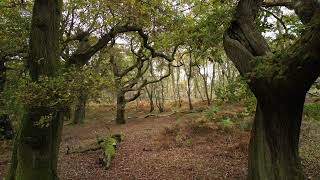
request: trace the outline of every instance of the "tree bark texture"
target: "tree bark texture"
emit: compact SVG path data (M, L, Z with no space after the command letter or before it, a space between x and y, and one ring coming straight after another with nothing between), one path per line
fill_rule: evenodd
M120 90L120 91L117 92L117 97L116 114L116 123L119 124L124 124L126 123L125 112L125 108L126 102L125 97L125 93Z
M75 108L74 117L73 123L75 124L84 123L86 116L86 109L87 97L85 93L86 92L80 92L80 96L79 96L77 101L76 104Z
M57 165L59 148L63 123L63 115L59 110L53 111L45 107L41 108L26 107L24 116L21 123L19 132L15 140L13 153L12 156L12 163L8 178L10 180L54 180L58 179L57 172ZM56 66L59 59L59 28L62 11L62 0L35 0L33 10L30 41L30 52L28 62L28 67L32 80L36 82L40 76L54 76L56 72ZM50 115L50 120L48 126L42 127L35 125L41 118Z
M297 180L304 179L299 156L299 151L298 146L303 107L306 93L320 74L320 53L319 49L320 45L320 13L319 4L312 0L300 1L302 0L294 0L289 7L294 9L296 13L304 24L309 26L302 34L300 40L284 51L272 53L266 41L253 23L262 4L262 0L240 0L237 6L234 19L229 28L224 35L224 47L227 54L242 76L246 78L249 86L257 99L258 104L257 106L254 124L251 134L248 174L248 179L253 180Z

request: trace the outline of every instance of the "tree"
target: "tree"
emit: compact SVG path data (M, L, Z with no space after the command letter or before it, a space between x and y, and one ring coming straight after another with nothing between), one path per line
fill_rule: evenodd
M247 0L240 0L237 6L233 21L224 36L224 47L227 54L239 71L241 75L246 78L249 86L257 99L256 113L250 141L249 156L248 179L268 179L272 180L287 179L304 179L300 161L298 147L303 107L306 93L320 74L320 51L318 50L320 45L320 11L319 4L315 1L311 0L277 1ZM299 40L291 46L280 52L273 53L264 38L255 26L255 21L262 5L266 7L285 6L294 10L304 25L304 29Z
M136 100L141 94L141 92L147 85L159 82L166 78L170 76L171 70L171 62L168 63L168 69L167 73L156 78L155 78L153 74L152 78L148 78L144 76L151 66L152 69L153 67L152 59L160 56L169 61L172 61L177 50L177 46L170 57L162 53L156 52L152 47L147 44L147 39L144 39L144 44L142 44L140 49L136 52L131 41L131 51L135 58L135 62L132 64L129 63L128 58L126 61L127 67L121 68L120 63L122 59L115 60L115 55L111 53L110 56L110 62L112 66L112 70L114 74L114 78L115 82L117 98L117 107L116 120L117 124L123 124L126 122L125 113L125 107L127 103ZM143 52L145 45L152 53L148 55ZM125 94L129 92L136 92L130 98L126 98ZM149 37L142 32L140 32L140 35L145 38ZM119 54L118 57L121 58Z
M187 92L188 100L189 110L193 110L193 108L191 96L191 82L194 63L193 62L192 53L190 50L189 55L189 61L188 66L184 66L184 68L187 78Z
M61 135L63 114L60 109L53 110L45 106L36 106L26 107L24 116L20 125L19 134L16 138L12 158L12 163L10 171L8 175L9 180L19 179L24 180L38 180L49 180L58 179L57 174L57 166L59 147ZM58 0L35 0L33 8L30 41L30 51L28 61L28 67L32 81L35 83L42 77L52 77L56 75L57 71L57 63L59 60L59 28L62 11L62 1ZM39 126L35 125L42 119L46 119L48 122L47 126Z

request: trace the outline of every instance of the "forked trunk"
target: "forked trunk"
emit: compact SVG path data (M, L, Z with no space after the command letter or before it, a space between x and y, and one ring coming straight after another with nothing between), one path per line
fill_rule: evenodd
M249 86L257 98L257 107L254 125L252 131L250 146L248 176L248 180L299 180L304 178L300 163L298 146L303 107L306 93L310 88L312 84L318 77L320 73L319 53L320 39L320 24L318 23L320 19L320 7L312 0L303 0L288 1L287 6L294 9L301 21L307 28L301 35L300 39L290 46L284 51L273 53L266 40L261 33L256 27L255 22L262 4L268 2L261 0L239 0L236 8L236 12L234 18L224 36L224 48L228 56L239 71L242 77L246 78ZM275 3L274 6L280 6Z
M280 98L282 97L271 97L267 100L258 100L254 124L252 129L249 153L249 157L248 180L299 180L304 179L299 157L299 151L298 147L301 122L305 95L299 95L299 96Z

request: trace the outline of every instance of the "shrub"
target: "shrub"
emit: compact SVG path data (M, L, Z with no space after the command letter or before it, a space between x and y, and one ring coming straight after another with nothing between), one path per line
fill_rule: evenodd
M217 123L218 127L222 130L227 131L231 130L234 126L234 122L229 118L224 118L222 119Z
M211 106L205 113L205 117L209 120L214 120L216 114L218 113L219 109L217 106Z

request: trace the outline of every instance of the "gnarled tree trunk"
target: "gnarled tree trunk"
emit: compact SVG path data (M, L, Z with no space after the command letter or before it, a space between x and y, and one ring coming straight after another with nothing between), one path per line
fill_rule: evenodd
M234 20L224 36L224 47L228 56L233 62L243 77L247 78L248 85L256 97L258 102L254 124L251 135L248 174L248 179L253 180L299 180L304 178L299 157L299 151L298 146L303 107L306 93L320 74L320 52L318 48L320 47L320 23L320 9L318 4L312 0L295 0L292 2L273 2L268 5L266 1L263 5L272 6L280 6L285 5L290 8L293 8L303 23L309 26L302 35L300 40L286 50L276 54L272 53L268 45L254 23L256 17L259 9L262 4L262 0L240 0L237 7Z

